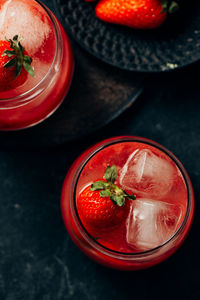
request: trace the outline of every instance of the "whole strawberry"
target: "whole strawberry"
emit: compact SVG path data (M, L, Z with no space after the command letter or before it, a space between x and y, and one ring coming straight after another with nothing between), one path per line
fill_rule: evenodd
M114 226L121 223L127 217L129 210L129 201L126 199L135 199L135 195L129 195L124 191L116 185L114 183L117 177L117 171L115 166L107 167L105 174L105 180L100 180L95 182L90 186L86 187L80 194L77 200L77 208L79 216L82 222L87 229L98 234L99 231L104 231L108 230Z
M34 72L31 66L32 58L28 56L17 35L10 40L0 41L0 91L4 91L15 88L21 85L26 81L28 73L32 76L34 76Z
M173 12L178 8L178 4L174 1L168 0L100 0L96 7L96 13L97 17L104 21L112 23L119 24L133 28L140 29L150 29L155 28L159 26L163 23L167 16L167 11Z

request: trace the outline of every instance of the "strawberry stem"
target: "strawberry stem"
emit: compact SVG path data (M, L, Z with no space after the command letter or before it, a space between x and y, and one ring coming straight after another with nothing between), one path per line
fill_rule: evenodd
M113 183L116 181L117 177L117 170L115 166L108 166L105 171L104 178L105 176L106 181L100 180L102 181L97 181L92 184L90 190L93 191L100 190L100 192L99 192L101 197L109 197L112 202L116 205L120 206L124 206L125 204L126 199L135 200L136 198L134 194L130 195L125 192L125 191L115 184Z
M167 12L171 14L172 14L179 10L179 7L178 0L174 1L175 0L162 0L162 13L166 13Z
M33 77L34 77L34 71L32 67L31 68L32 58L24 54L25 50L25 48L21 45L20 41L22 40L22 37L18 39L18 35L16 35L12 38L14 39L5 40L8 41L10 44L10 48L13 50L9 50L7 49L3 52L2 56L6 56L10 58L11 58L8 62L4 64L4 68L9 68L14 66L16 67L15 78L16 79L20 74L23 67L27 72L27 73Z

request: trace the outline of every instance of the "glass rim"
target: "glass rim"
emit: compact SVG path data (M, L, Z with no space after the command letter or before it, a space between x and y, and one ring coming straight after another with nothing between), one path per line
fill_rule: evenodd
M53 60L47 72L43 78L34 86L29 90L21 94L17 95L13 97L7 98L0 98L0 103L9 103L16 100L22 100L22 102L24 97L28 97L29 95L34 93L46 80L49 76L52 70L56 60L58 53L58 39L59 41L58 32L58 28L54 18L53 14L49 8L39 0L32 0L35 2L39 4L45 11L50 19L52 23L55 35L56 44L56 48ZM44 89L45 88L41 89L44 90ZM25 102L26 100L26 99L24 100Z
M167 245L174 241L177 237L182 232L186 225L190 215L192 207L193 195L193 190L191 182L188 174L184 167L177 157L173 153L163 146L158 143L153 141L146 138L134 136L120 136L109 139L106 139L99 143L93 146L96 147L88 154L87 154L85 159L81 163L79 167L76 171L73 178L71 194L70 201L72 205L72 214L75 222L78 226L87 242L93 246L97 250L107 255L114 257L127 259L141 257L153 254ZM99 152L109 146L120 143L124 143L125 142L138 142L149 145L155 147L166 154L166 155L172 159L172 160L178 168L182 175L186 186L187 192L187 206L185 214L183 219L180 225L174 234L166 241L162 244L158 246L151 249L138 252L122 252L110 249L104 246L97 241L91 236L85 228L80 219L76 206L76 193L78 181L82 171L90 159L96 155Z

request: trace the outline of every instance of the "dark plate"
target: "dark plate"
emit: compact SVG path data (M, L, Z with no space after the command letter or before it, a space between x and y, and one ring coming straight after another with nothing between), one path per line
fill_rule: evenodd
M43 147L49 147L56 146L80 138L87 134L91 133L105 125L118 116L134 102L143 90L143 76L120 70L106 65L90 55L76 44L73 48L75 53L75 72L74 77L70 91L60 108L48 119L35 127L15 132L0 132L0 139L1 149L5 149L28 148L33 149Z
M62 17L68 31L76 40L82 46L88 51L100 59L110 64L126 70L145 72L161 72L179 68L195 62L200 59L200 1L185 1L181 11L175 17L169 17L164 25L157 29L144 31L130 29L125 27L105 23L96 18L94 10L94 3L87 3L82 0L54 0L58 11Z

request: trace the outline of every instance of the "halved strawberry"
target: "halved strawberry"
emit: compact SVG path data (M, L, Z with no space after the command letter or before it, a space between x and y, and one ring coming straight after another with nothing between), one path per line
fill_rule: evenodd
M126 219L129 211L129 206L130 204L128 199L134 200L136 196L132 195L128 195L126 192L116 185L114 183L117 177L117 171L115 166L109 167L106 168L105 175L105 180L99 180L95 182L90 186L86 187L80 194L77 200L77 207L78 213L82 222L86 228L90 232L97 233L103 230L104 231L110 230L113 226L120 225L122 221Z
M32 58L28 56L27 52L26 52L24 47L20 44L21 39L18 39L18 34L9 40L0 41L0 91L4 91L15 88L23 84L26 81L28 73L29 74L34 77L34 72L31 66Z

